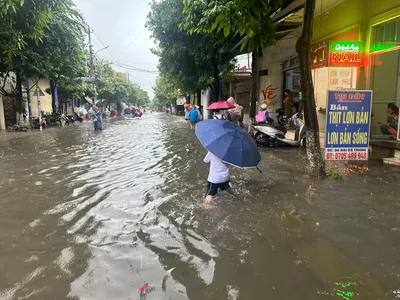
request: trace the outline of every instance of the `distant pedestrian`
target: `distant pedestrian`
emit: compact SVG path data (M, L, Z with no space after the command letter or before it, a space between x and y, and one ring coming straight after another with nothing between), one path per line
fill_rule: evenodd
M220 159L209 151L204 159L204 162L210 164L210 168L209 173L207 186L205 196L205 201L209 202L214 198L212 197L218 194L218 190L230 190L230 174L228 165L226 164Z
M261 123L271 122L271 119L269 113L267 109L267 105L265 103L261 105L261 107L256 116L256 122L263 124Z
M186 104L184 105L185 119L187 121L189 121L189 114L192 109L192 105L190 104Z
M198 119L197 122L199 122L203 120L203 117L201 113L201 109L197 106L198 115Z
M192 129L195 129L196 125L197 121L198 123L199 113L196 106L193 106L192 110L189 113L189 119Z
M95 131L102 130L103 130L102 121L102 115L101 110L100 112L96 106L94 106L94 107L90 109L90 113L92 122L93 122L94 128Z
M226 119L222 111L220 110L215 110L214 113L213 119L223 120Z
M284 104L284 108L286 119L288 122L291 116L293 103L293 94L289 89L285 89L287 90L284 90L284 98L283 102Z
M380 129L383 135L389 135L393 138L397 138L398 121L399 113L399 108L393 103L388 103L386 107L385 106L385 111L387 115L387 120L385 121L380 121L376 122L381 125Z

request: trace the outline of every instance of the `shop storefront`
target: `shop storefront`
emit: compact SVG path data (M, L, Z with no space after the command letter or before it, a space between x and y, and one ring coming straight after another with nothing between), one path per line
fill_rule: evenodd
M282 66L283 68L283 85L284 89L282 90L289 90L291 91L293 96L293 100L295 103L300 101L300 94L301 90L300 83L300 76L299 61L298 57L294 57L283 62Z
M369 69L369 88L373 90L373 102L372 111L374 115L372 126L372 135L381 135L381 124L378 124L378 121L386 121L387 117L385 109L389 103L393 103L400 107L400 15L399 15L378 23L371 24L371 32L368 61ZM399 135L400 129L397 132L397 139L400 140Z
M330 38L313 44L311 50L311 65L315 96L317 109L322 111L326 109L326 98L328 90L345 90L356 89L358 85L359 75L361 69L364 65L364 44L358 41L358 26L352 29L331 37Z

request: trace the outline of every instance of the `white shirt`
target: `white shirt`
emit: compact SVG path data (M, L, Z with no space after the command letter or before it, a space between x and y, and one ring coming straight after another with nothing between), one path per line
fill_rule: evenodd
M213 119L224 120L224 116L221 114L215 114L213 118Z
M208 179L209 182L217 184L220 183L224 183L228 181L230 177L229 173L229 169L227 165L220 159L209 151L204 159L205 164L206 163L210 163L210 169Z

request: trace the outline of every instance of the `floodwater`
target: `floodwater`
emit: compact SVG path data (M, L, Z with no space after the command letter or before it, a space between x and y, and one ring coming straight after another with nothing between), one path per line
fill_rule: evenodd
M234 195L221 193L210 206L202 201L208 170L202 159L206 153L182 118L161 114L145 114L141 120L124 119L105 121L105 132L94 132L89 123L66 128L45 130L42 134L21 135L0 143L0 299L143 299L150 300L217 299L279 299L400 299L400 169L371 162L366 174L345 174L342 180L316 180L306 175L304 151L297 149L262 150L262 175L254 170L233 170ZM146 282L149 287L140 295L139 290Z

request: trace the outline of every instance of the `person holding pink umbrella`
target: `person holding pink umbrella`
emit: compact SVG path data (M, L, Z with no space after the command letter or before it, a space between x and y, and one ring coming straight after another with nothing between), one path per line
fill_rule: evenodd
M208 108L208 110L214 110L213 119L225 120L226 118L226 114L225 116L224 110L227 110L235 107L234 105L227 101L221 101L221 100L211 104Z

